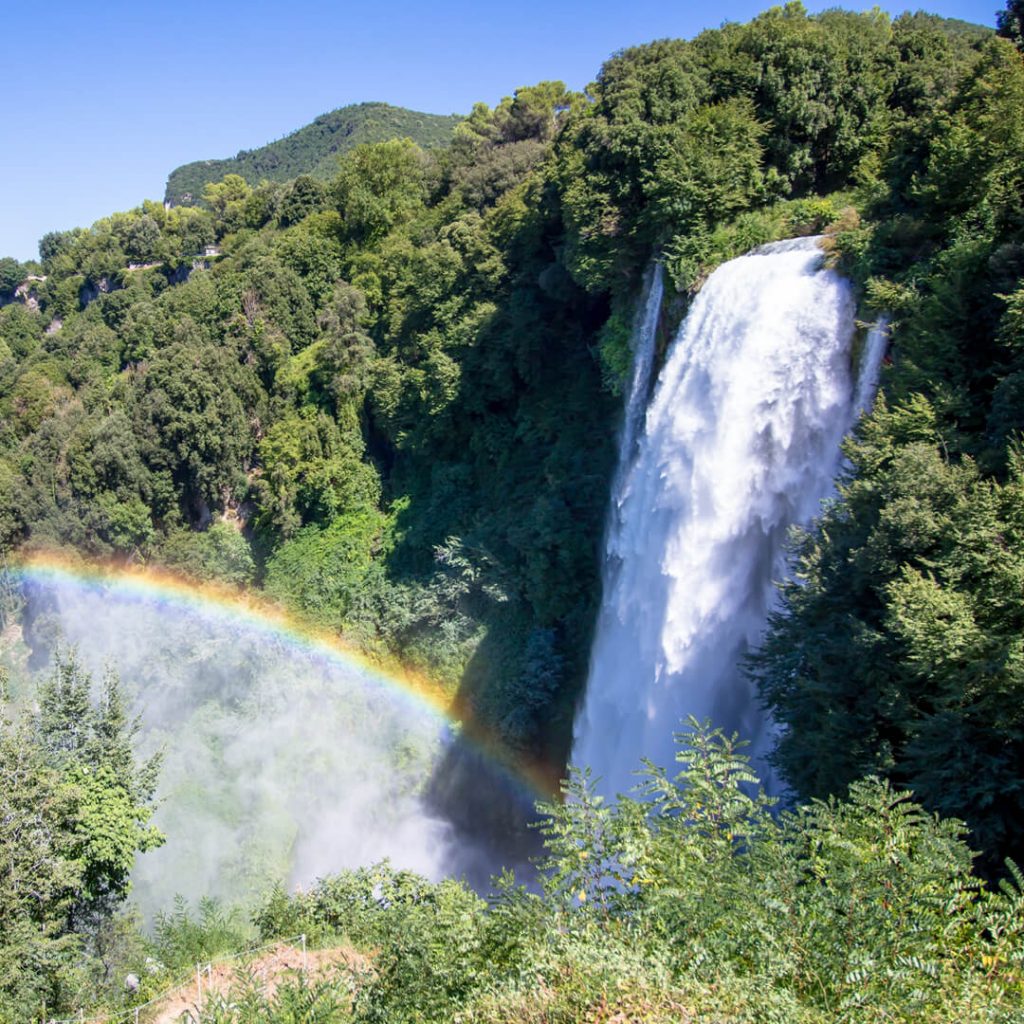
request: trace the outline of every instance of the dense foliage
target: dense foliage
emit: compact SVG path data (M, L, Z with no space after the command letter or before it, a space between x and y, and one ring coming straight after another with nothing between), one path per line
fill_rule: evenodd
M117 678L108 675L94 700L91 680L72 655L58 657L51 676L40 690L35 712L15 723L7 716L6 693L0 719L0 1021L14 1023L92 1000L104 986L111 915L130 890L129 876L136 854L163 843L163 837L148 821L152 813L158 760L137 764L132 746L137 725L127 718Z
M578 776L566 787L567 802L545 809L546 875L542 892L528 892L506 876L487 903L454 880L435 884L384 864L323 879L306 894L271 893L254 918L263 939L304 933L314 945L351 944L370 953L362 969L342 972L334 981L288 986L270 999L242 976L231 995L213 1002L201 1019L220 1022L311 1019L342 1022L528 1022L566 1024L583 1021L725 1022L1007 1022L1018 1020L1024 1001L1024 893L1019 872L997 892L983 890L970 875L971 856L956 822L937 819L877 778L858 782L845 801L813 802L776 818L734 740L691 722L675 776L649 767L640 790L644 798L607 806L591 793L586 776ZM299 1004L320 1007L317 1016L292 1016Z
M384 103L363 103L346 106L319 116L313 122L278 140L253 150L241 151L233 158L198 161L181 166L170 172L164 198L173 205L199 202L207 185L219 181L228 174L237 174L253 185L262 181L287 182L306 174L316 181L329 180L336 174L338 157L359 145L380 142L388 139L409 137L425 148L447 144L460 117L420 113Z
M544 848L542 888L529 891L507 873L486 901L454 879L433 883L384 863L324 878L307 892L270 891L247 922L208 899L195 912L182 902L157 918L151 938L139 938L130 919L110 922L84 959L73 933L36 938L46 951L19 962L12 981L37 985L0 1009L0 1019L25 1020L42 998L51 1009L93 1006L93 1013L130 1011L162 993L185 992L195 1014L195 964L239 964L220 986L208 985L199 1019L205 1022L293 1021L349 1022L565 1022L615 1020L737 1022L1011 1022L1024 1006L1024 879L1015 868L999 889L985 889L971 874L972 857L959 822L934 817L877 777L859 781L845 800L815 801L779 815L759 786L737 739L692 721L680 740L678 774L646 765L634 796L608 806L592 792L588 773L574 774L560 802L540 807ZM301 932L313 973L295 970L267 990L247 951L296 941ZM38 904L63 921L60 895L37 889ZM138 972L128 991L115 984L130 968ZM316 951L340 948L346 954L321 960ZM42 993L40 976L65 986ZM112 984L104 985L96 973L101 961ZM38 773L32 780L37 787L53 781ZM51 813L45 802L33 814Z
M868 772L883 773L934 809L966 819L992 870L1006 854L1018 855L1024 841L1024 676L1021 659L1022 475L1021 311L1024 307L1024 64L1014 48L995 38L984 45L971 72L945 102L930 102L893 137L865 180L865 220L837 237L844 263L864 288L866 305L892 313L892 363L884 379L885 396L848 445L849 468L840 495L815 527L797 540L798 578L783 588L784 602L756 668L765 698L786 728L776 756L788 780L806 797L840 792ZM906 81L907 96L918 96L941 67L942 49L930 52L918 38L914 45L934 71Z

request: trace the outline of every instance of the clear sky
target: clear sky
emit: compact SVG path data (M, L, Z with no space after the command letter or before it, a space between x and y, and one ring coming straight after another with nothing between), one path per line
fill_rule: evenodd
M769 0L525 0L484 4L461 0L378 0L374 3L302 0L175 0L169 3L55 0L33 6L0 0L4 23L2 53L5 124L0 151L0 254L34 259L38 238L47 231L89 224L104 215L162 197L168 171L187 161L226 156L267 143L311 121L316 115L352 102L379 100L434 113L467 112L475 100L493 104L519 86L554 77L578 90L593 80L603 60L622 47L665 37L688 37L726 20L745 21L772 4ZM1003 0L925 0L930 12L991 25ZM865 10L875 4L847 1L840 6ZM838 4L809 1L805 6L815 11ZM881 5L898 13L903 4Z

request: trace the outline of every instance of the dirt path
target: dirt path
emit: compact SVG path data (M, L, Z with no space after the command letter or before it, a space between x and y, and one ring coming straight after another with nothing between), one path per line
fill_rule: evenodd
M304 954L300 948L282 943L250 959L243 958L210 966L209 971L202 971L202 991L204 1003L213 996L226 996L237 981L240 972L252 980L266 997L272 997L281 983L300 974L305 969L308 981L323 980L340 972L366 970L366 959L353 950L345 947L322 950L309 950ZM182 1018L195 1021L200 1019L197 983L192 984L171 994L146 1017L147 1024L177 1024Z

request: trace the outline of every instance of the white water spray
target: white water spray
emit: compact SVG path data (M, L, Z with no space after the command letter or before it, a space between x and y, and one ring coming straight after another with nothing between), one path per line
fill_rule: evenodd
M673 734L686 714L706 719L753 742L754 756L765 753L771 727L738 663L758 640L774 598L773 581L785 575L785 539L791 525L810 520L831 490L840 459L839 444L855 412L870 402L885 344L869 345L856 397L849 372L854 306L849 285L824 267L817 239L798 239L765 247L718 267L695 300L659 378L638 448L626 417L608 535L603 597L584 704L577 721L573 763L591 766L607 796L631 789L641 757L670 766L675 752ZM657 312L648 310L642 323L656 322Z
M205 895L248 904L276 881L305 886L324 875L390 858L396 866L439 878L450 861L448 828L427 810L419 795L442 751L444 725L409 696L383 686L373 673L247 625L214 607L179 608L160 599L132 597L113 588L58 581L35 582L31 589L36 633L75 645L80 660L98 681L107 665L117 670L131 707L141 716L140 755L163 752L154 822L167 835L167 844L136 859L132 897L147 916L170 908L177 893L194 902Z

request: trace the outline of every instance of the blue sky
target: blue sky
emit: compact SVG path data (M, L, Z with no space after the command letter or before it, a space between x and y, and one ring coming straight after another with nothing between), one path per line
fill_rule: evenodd
M521 85L555 77L578 89L592 81L603 60L617 49L667 36L689 37L724 20L746 21L771 2L680 0L519 0L504 4L475 4L467 0L371 3L243 0L181 0L163 5L113 0L98 4L53 0L4 13L5 126L0 157L0 254L34 259L38 238L47 231L88 224L112 211L131 208L146 198L161 198L169 170L194 159L229 156L287 134L321 113L349 103L376 99L435 113L466 112L477 99L492 104ZM991 25L1001 0L932 0L928 11ZM844 7L866 10L874 4L847 2ZM837 4L808 2L811 11Z

